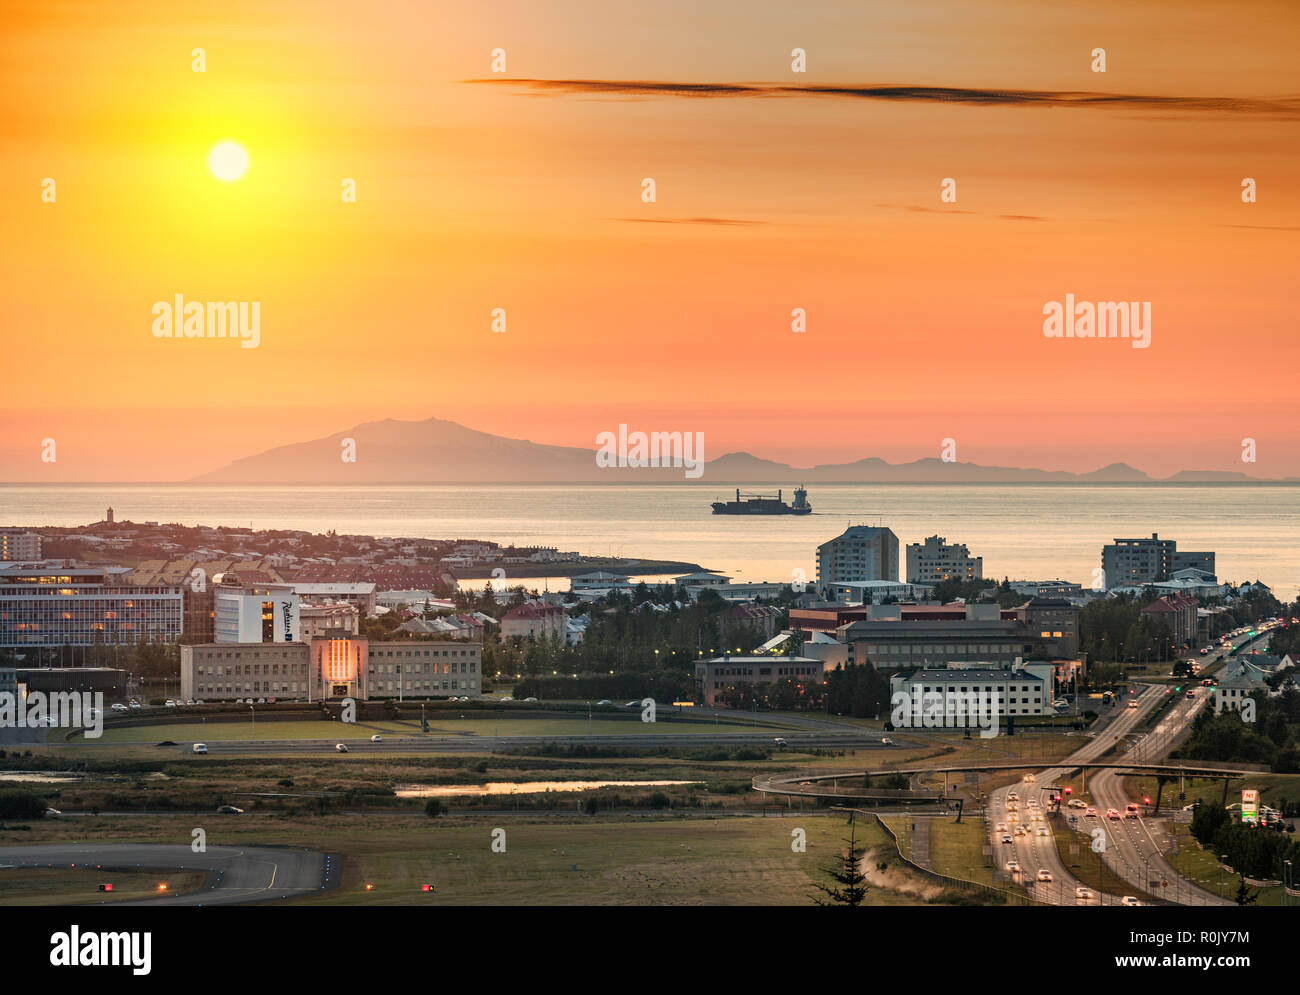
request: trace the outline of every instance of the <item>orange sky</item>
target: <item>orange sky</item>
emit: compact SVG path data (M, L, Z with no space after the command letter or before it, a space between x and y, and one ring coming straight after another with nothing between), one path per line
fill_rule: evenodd
M896 461L938 455L941 438L955 437L962 461L1082 470L1122 459L1156 474L1187 468L1239 469L1266 477L1300 474L1294 398L1297 181L1300 8L1293 3L1172 2L847 4L798 11L779 3L474 3L303 3L119 1L6 4L0 44L0 184L8 235L0 244L8 389L0 403L0 480L181 480L252 452L382 418L443 417L499 434L585 447L614 425L705 432L707 457L742 449L801 465L877 456ZM1085 108L1059 98L996 104L812 94L709 96L572 92L485 79L493 47L507 50L508 79L735 83L1101 93L1185 98L1166 107L1127 102ZM1041 307L1069 292L1082 299L1152 301L1153 345L1045 339ZM151 305L180 293L190 300L261 301L261 345L153 338ZM224 138L244 144L252 164L242 180L222 184L207 171L207 151ZM957 179L957 204L940 203L941 178ZM808 333L790 332L791 308L808 310ZM358 203L341 203L341 178L357 179ZM1255 177L1260 202L1242 204L1239 184ZM1242 438L1257 440L1258 463L1240 463ZM641 178L657 180L657 203L641 203ZM808 72L791 73L790 50L807 50ZM490 332L494 307L507 308L508 332ZM41 439L56 439L58 462L41 463ZM206 73L191 72L191 48L206 49ZM1107 49L1107 73L1089 70L1096 46ZM44 177L57 181L57 202L41 202ZM1240 98L1229 110L1192 100Z

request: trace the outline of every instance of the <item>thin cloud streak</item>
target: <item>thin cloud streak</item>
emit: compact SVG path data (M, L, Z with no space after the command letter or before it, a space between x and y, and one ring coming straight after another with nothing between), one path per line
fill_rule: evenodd
M468 79L462 82L521 88L532 95L596 95L638 97L726 98L731 97L835 97L870 100L989 106L1040 106L1130 110L1163 109L1197 113L1223 113L1269 115L1285 118L1300 118L1300 98L1276 98L1200 97L1102 93L1082 91L1045 91L911 85L864 85L848 86L720 83L689 83L654 81L580 80L515 78Z

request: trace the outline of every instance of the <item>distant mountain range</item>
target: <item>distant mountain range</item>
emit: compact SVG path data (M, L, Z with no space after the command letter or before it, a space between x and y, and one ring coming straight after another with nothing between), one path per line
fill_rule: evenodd
M418 421L387 420L362 424L323 438L274 448L233 462L193 479L203 483L578 483L688 482L681 468L622 468L597 466L595 449L553 446L488 434L440 418ZM897 465L872 456L849 463L799 468L736 451L705 462L700 484L834 483L1129 483L1152 482L1199 483L1257 482L1262 480L1237 471L1182 471L1166 478L1156 478L1121 462L1086 473L978 465L929 457ZM355 440L355 461L343 461L347 439Z

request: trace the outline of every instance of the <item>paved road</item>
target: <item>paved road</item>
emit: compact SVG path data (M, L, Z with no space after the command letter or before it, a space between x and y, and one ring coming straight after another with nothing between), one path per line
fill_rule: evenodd
M300 896L320 890L334 883L339 870L339 858L297 848L208 846L206 853L193 853L189 845L68 843L0 848L0 869L11 867L58 866L103 867L108 880L113 869L148 868L209 871L207 886L194 892L122 903L136 905L199 905L238 904Z
M1034 811L1029 804L1031 798L1039 802L1038 812L1046 812L1053 784L1071 770L1070 763L1096 760L1125 736L1164 696L1161 688L1150 686L1131 698L1138 707L1114 706L1119 712L1097 734L1057 766L1034 775L1032 781L998 789L990 794L986 814L990 842L995 851L995 863L1002 873L1017 883L1023 883L1039 900L1055 904L1120 904L1117 897L1096 892L1095 883L1086 885L1070 874L1056 847L1053 828L1045 817L1042 821L1029 821ZM1005 824L1012 833L1017 824L1027 829L1025 836L1014 836L1011 844L1002 843L1003 832L996 831L997 824ZM1076 889L1085 887L1094 893L1094 898L1078 899ZM1019 872L1005 871L1006 862L1014 859L1019 865ZM1038 882L1039 871L1045 871L1052 876L1052 882ZM1009 800L1009 794L1018 794L1019 801ZM1017 816L1017 822L1010 822L1011 813ZM1062 818L1071 811L1063 808Z

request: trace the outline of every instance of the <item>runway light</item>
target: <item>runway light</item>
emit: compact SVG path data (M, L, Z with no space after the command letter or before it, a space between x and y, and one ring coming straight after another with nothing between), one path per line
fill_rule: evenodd
M373 886L374 887L372 883L367 882L365 885L365 890L369 891L373 890Z

